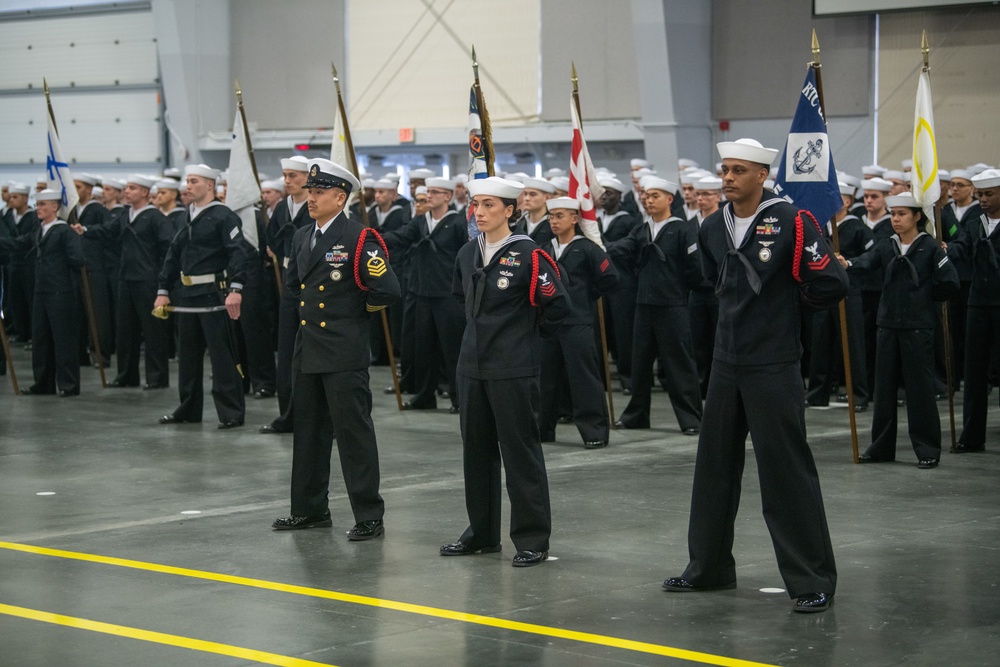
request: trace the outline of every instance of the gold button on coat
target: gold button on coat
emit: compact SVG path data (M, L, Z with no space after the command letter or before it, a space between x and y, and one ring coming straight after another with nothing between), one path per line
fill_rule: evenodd
M325 287L322 285L319 286L319 291L321 291L321 292L325 290Z
M325 308L325 306L323 302L319 303L319 308L321 309Z
M305 326L307 321L303 320L301 321L301 325Z
M321 327L324 328L325 328L326 324L325 320L324 322L323 320L320 324Z
M305 289L306 287L307 286L303 283L301 284L300 285L300 289Z
M305 302L304 301L300 301L300 306L304 307L305 306Z

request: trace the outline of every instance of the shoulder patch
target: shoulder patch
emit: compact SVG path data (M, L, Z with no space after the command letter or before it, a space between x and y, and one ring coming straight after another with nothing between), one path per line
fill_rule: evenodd
M240 231L239 227L234 227L231 231L229 235L231 239L234 239L239 235Z

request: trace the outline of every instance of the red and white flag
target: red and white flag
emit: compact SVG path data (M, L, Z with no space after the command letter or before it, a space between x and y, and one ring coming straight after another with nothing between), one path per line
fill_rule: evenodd
M569 197L577 199L580 203L580 226L585 236L603 249L597 218L597 202L604 192L599 183L591 161L582 130L582 126L575 101L571 97L571 113L573 124L573 133L571 150Z

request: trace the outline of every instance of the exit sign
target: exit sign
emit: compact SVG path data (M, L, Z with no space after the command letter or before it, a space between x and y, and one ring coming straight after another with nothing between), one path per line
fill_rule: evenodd
M415 140L415 133L414 128L410 127L411 128L400 128L398 133L400 143L413 143Z

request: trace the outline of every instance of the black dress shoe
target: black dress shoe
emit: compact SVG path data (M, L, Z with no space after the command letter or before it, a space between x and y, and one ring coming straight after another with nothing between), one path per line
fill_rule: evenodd
M956 446L955 453L964 453L981 452L985 450L985 446L973 447L960 442Z
M368 520L357 523L347 534L350 541L365 541L375 538L384 534L384 526L383 522L380 518L379 520Z
M479 547L473 547L459 541L454 543L443 545L439 550L439 554L443 556L463 556L481 554L496 553L502 551L502 545L499 544L491 546Z
M184 421L178 418L171 414L161 416L158 420L159 424L170 424L185 423Z
M529 567L537 565L548 559L548 551L538 551L522 550L517 552L513 559L512 564L513 567Z
M695 436L699 435L700 431L698 428L689 428L683 430L682 433L687 436Z
M833 602L834 594L821 592L806 594L798 597L794 605L793 610L799 613L812 613L823 612L829 609Z
M20 389L20 395L24 395L28 396L33 395L37 395L41 392L38 392L29 387L25 387Z
M419 406L415 405L412 401L404 401L402 405L402 410L435 410L437 406L431 406L427 407Z
M263 426L259 428L259 433L264 434L275 434L290 433L291 431L275 428L272 424L268 424Z
M460 414L460 410L459 406L453 405L449 408L449 413L452 414Z
M585 441L584 444L585 449L594 449L603 448L608 445L608 440L593 440L591 441Z
M289 516L276 519L272 524L272 528L277 531L292 530L326 527L331 527L333 523L329 514L328 514L321 516Z
M680 577L672 577L665 580L662 586L664 590L671 592L698 592L722 590L731 590L736 588L736 583L735 581L724 584L712 586L698 586L693 584L687 580Z
M927 457L929 458L921 458L918 462L918 469L932 469L937 467L939 463L939 459L933 458Z
M869 404L866 403L862 404L855 404L854 409L856 413L864 412L868 409L868 405Z
M107 384L107 388L127 388L125 384L116 379Z
M227 420L218 424L217 428L220 430L226 430L235 428L243 426L244 422L237 420Z
M79 396L80 393L79 390L71 391L66 391L62 390L58 392L58 397L62 398Z
M395 387L393 386L387 386L383 391L384 394L389 395L395 394Z
M152 390L156 390L165 389L169 386L165 384L148 384L148 383L143 386L143 390L147 391Z
M892 460L888 460L875 458L869 454L865 453L866 454L859 454L858 462L862 464L873 463L878 463L893 462Z
M275 396L275 392L271 390L263 389L254 392L253 397L255 399L266 399L271 398Z

